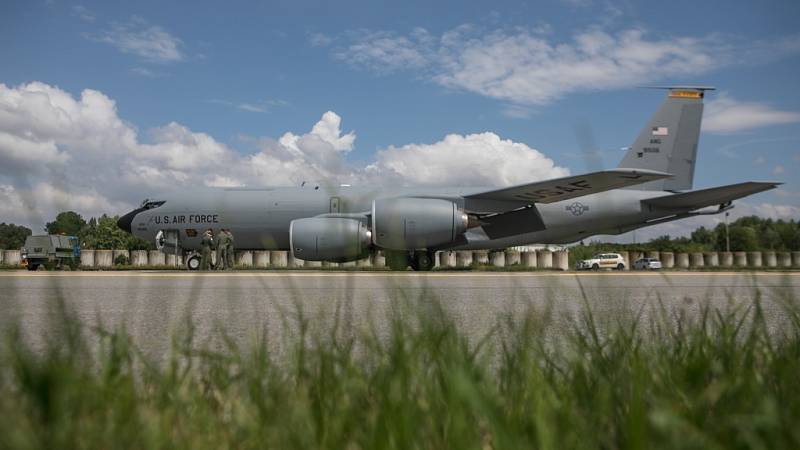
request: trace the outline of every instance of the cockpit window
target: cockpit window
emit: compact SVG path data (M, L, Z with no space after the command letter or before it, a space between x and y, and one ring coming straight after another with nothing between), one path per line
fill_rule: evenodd
M161 206L166 202L164 201L153 201L145 200L142 205L142 209L143 208L147 210L156 208Z

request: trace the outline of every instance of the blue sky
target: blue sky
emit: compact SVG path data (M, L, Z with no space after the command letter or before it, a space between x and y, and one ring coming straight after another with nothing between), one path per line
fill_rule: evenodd
M36 224L60 207L75 207L88 216L102 211L121 212L152 191L168 186L244 184L288 184L311 177L358 182L505 184L614 166L663 97L659 91L636 89L637 85L673 83L710 84L720 89L709 96L694 187L705 187L748 180L779 180L788 183L779 190L749 199L740 211L795 218L800 215L800 94L797 89L800 64L800 2L629 2L578 0L553 0L538 2L263 2L73 2L55 1L1 3L0 15L0 81L4 86L0 117L0 193L7 197L0 219ZM586 157L579 149L576 129L590 129L600 159ZM46 121L40 95L51 109L60 104L58 126ZM34 167L31 154L52 160L46 171ZM416 176L432 168L441 172L436 181ZM91 167L96 164L112 175L103 178ZM33 210L23 218L12 205Z

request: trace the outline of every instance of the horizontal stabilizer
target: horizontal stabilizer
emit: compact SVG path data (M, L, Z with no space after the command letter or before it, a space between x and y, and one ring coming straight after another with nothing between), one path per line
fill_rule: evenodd
M508 206L533 204L538 203L551 203L652 181L670 177L670 174L644 169L633 169L619 168L610 170L591 173L583 175L565 177L494 190L465 195L467 209L480 210L480 204L492 204L492 202L500 202ZM474 204L475 208L470 208L470 203Z
M700 190L643 200L643 202L657 208L671 210L686 210L697 209L725 203L757 193L775 188L782 183L776 182L745 182L742 183Z

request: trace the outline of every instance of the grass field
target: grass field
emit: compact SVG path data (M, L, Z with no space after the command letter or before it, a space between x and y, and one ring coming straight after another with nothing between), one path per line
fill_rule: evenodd
M588 308L571 322L568 330L555 333L546 314L532 312L524 317L498 317L493 331L482 338L467 337L434 298L410 300L391 314L391 332L346 329L334 319L315 333L299 308L285 317L302 325L283 336L286 351L274 352L271 343L255 338L252 345L238 347L220 331L221 347L202 346L194 340L190 321L172 337L172 352L166 360L150 361L121 330L84 329L61 303L59 324L45 350L30 351L18 330L6 334L0 364L0 448L82 448L316 448L361 449L404 448L454 449L681 448L713 449L750 448L800 448L800 311L792 301L785 306L786 326L777 330L767 328L757 298L749 308L721 311L705 308L698 317L664 311L648 321L594 316Z

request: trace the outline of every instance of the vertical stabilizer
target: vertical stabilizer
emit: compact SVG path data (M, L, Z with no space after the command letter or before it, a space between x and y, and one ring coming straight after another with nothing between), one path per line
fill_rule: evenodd
M640 190L658 190L677 191L692 189L699 135L703 109L703 100L705 91L715 89L710 87L686 86L658 87L669 91L667 97L634 142L618 167L623 168L648 169L673 174L674 178L650 182L630 188Z

